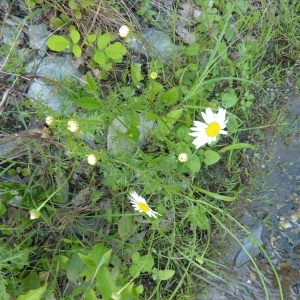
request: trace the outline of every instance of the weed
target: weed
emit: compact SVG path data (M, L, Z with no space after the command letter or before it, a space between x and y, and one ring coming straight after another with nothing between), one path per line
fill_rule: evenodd
M5 297L41 298L78 299L192 299L202 290L207 274L223 281L215 272L219 265L208 258L214 253L210 248L213 228L223 229L228 235L233 233L225 224L237 222L227 211L227 204L237 200L243 185L239 170L249 163L246 152L256 150L242 135L243 131L267 126L277 120L276 112L262 125L265 115L261 111L255 120L255 113L264 107L258 100L267 93L264 74L275 69L264 61L269 45L283 29L276 30L274 26L278 17L266 6L256 7L247 0L238 3L202 0L193 2L193 8L202 12L189 20L195 39L187 46L179 39L175 40L179 49L174 52L174 63L163 62L155 54L154 47L145 41L145 45L150 47L145 59L134 54L125 39L127 35L146 40L137 27L112 22L100 29L95 26L100 8L119 19L124 18L128 9L126 1L101 3L97 6L89 1L67 1L63 4L50 4L57 14L48 20L57 31L46 41L49 49L56 52L70 51L76 58L83 58L83 67L88 71L79 85L77 80L69 79L51 82L61 96L66 99L61 111L53 111L39 102L23 99L16 109L30 111L30 117L47 124L49 133L45 136L24 133L23 137L33 140L33 147L39 154L6 161L0 174L9 178L0 182L0 216L4 221L0 228L3 247L0 272L0 290ZM136 16L143 23L159 27L158 6L151 1L136 1ZM19 74L24 72L13 49L1 46L0 53L12 52L4 71ZM267 299L269 294L255 261L251 259L260 277ZM8 210L19 208L18 214L11 222ZM31 1L27 3L32 10L40 5L40 1ZM282 81L278 66L272 79ZM90 17L91 22L84 23L84 14ZM136 18L131 18L126 24L136 24ZM10 241L8 235L13 233L14 237ZM285 9L284 21L289 14ZM29 237L22 241L24 233Z

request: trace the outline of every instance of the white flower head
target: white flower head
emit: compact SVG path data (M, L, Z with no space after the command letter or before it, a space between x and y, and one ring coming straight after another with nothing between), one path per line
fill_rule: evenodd
M138 195L135 191L134 191L130 193L129 198L131 203L135 210L145 213L150 217L157 218L157 215L161 215L160 214L152 210L147 204L146 200L142 197Z
M227 135L227 132L223 130L226 126L228 120L224 119L226 118L226 109L219 108L218 113L214 113L210 108L206 108L206 113L202 112L202 116L205 122L205 123L198 121L194 121L194 127L191 128L191 131L196 131L188 134L192 136L197 138L193 142L196 148L199 148L207 143L208 144L214 142L219 134Z
M157 72L151 72L150 75L151 80L152 79L156 79L158 76Z
M49 116L45 119L45 123L50 126L52 125L54 120L53 116Z
M97 161L97 157L93 154L89 154L87 157L87 160L90 165L96 165L98 160Z
M31 220L39 218L41 214L39 210L35 209L31 209L29 213L30 213L30 219L33 219Z
M67 129L71 131L71 132L75 132L79 131L79 125L78 121L74 120L75 119L70 119L68 122L68 124Z
M119 35L123 38L129 37L128 36L130 32L130 30L128 26L124 25L120 27L119 31Z
M183 163L184 161L185 163L188 159L188 157L187 153L180 153L178 156L178 160Z

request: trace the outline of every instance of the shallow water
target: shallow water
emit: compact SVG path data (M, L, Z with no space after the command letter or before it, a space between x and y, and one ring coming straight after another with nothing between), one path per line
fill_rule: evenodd
M283 299L300 300L300 294L300 170L300 123L297 118L300 114L300 97L289 102L290 115L289 136L277 137L268 151L270 155L261 161L261 167L270 171L266 180L262 180L261 186L258 187L250 205L245 207L245 212L240 218L240 222L249 228L258 221L263 221L263 230L261 236L263 242L262 246L268 254L278 274L282 288L282 296L280 294L276 278L267 260L261 252L255 260L267 289L268 297L265 293L257 271L250 261L238 268L234 266L235 259L241 248L233 240L231 250L227 251L225 259L226 263L225 271L227 284L212 280L217 286L212 285L209 291L208 299L212 300L223 299L233 300L237 299L252 300L270 299L271 300ZM243 232L236 232L242 239Z

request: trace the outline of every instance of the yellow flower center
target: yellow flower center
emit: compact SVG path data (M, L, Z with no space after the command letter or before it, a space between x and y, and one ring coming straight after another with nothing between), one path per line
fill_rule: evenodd
M145 204L140 202L137 204L138 206L143 212L147 213L150 209L147 204Z
M206 133L208 137L213 137L217 136L220 132L221 128L218 122L214 122L210 123L206 129Z

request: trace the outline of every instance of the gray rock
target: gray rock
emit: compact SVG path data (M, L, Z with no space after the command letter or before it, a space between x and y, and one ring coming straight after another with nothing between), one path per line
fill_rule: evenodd
M31 83L27 92L28 96L36 99L43 100L46 104L48 106L54 110L58 111L63 109L62 105L64 101L63 96L58 94L55 90L49 83L46 78L54 79L58 79L58 80L69 77L80 77L81 73L77 69L73 67L72 62L71 56L67 55L62 57L54 54L54 55L43 58L36 71L36 75L39 77L45 77L45 81L41 78L37 79L33 79ZM29 73L34 64L32 61L27 68L27 70ZM66 111L70 111L71 107L71 104L65 104L69 107L66 107Z
M124 117L120 117L113 120L112 124L108 127L107 142L107 147L111 152L112 155L116 155L120 151L128 151L133 152L138 147L143 147L146 143L149 136L154 128L156 124L153 120L147 122L145 115L140 114L140 125L137 126L138 130L140 131L139 140L138 142L134 141L128 137L125 136L128 130L125 123Z
M158 30L150 28L151 29L143 29L141 32L141 37L140 39L134 36L130 35L127 39L128 44L130 48L139 53L148 57L150 56L154 56L154 58L162 60L165 63L171 63L174 56L176 52L176 46L172 42L168 35Z
M30 47L34 49L37 49L40 56L44 55L45 52L47 47L46 44L48 37L50 33L47 31L47 27L46 24L42 24L44 23L37 25L32 25L28 26L29 44Z
M0 26L0 31L2 31L2 40L3 44L11 45L15 42L17 42L17 44L21 43L21 41L24 37L24 35L19 26L18 28L18 23L13 20L14 19L7 18L3 26ZM14 17L17 19L19 18Z
M249 261L250 259L246 252L245 253L245 249L248 251L252 258L255 258L260 252L259 246L263 244L263 242L261 238L263 227L262 223L263 222L259 221L252 226L250 230L249 231L253 234L250 236L246 236L243 240L243 244L244 248L238 253L235 261L235 265L236 267L240 267L245 263Z

